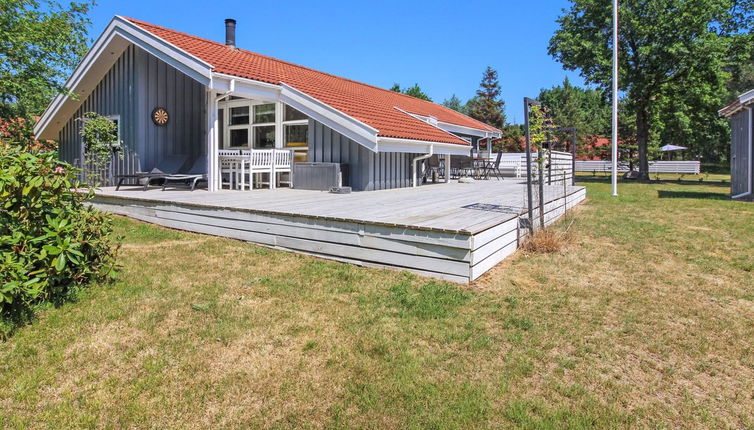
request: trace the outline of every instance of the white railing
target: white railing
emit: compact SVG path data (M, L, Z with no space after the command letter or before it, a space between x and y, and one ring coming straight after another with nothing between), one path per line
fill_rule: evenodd
M701 165L700 161L649 161L649 173L667 173L690 174L699 174L701 169ZM576 172L611 172L611 161L593 160L576 160ZM618 172L627 172L629 169L629 164L622 161L618 163Z
M520 160L514 159L509 159L501 158L498 168L504 176L510 173L510 174L516 178L522 178L522 172L526 173L524 168L523 170L521 165Z
M572 153L560 151L551 151L549 155L545 152L545 165L549 164L550 168L543 171L543 178L546 183L553 183L562 181L564 179L570 181L573 175ZM526 177L526 153L503 153L501 157L500 168L501 172L505 175L510 174L517 178ZM534 178L538 178L538 166L536 162L538 156L538 152L531 152L532 163L531 170ZM494 163L497 158L497 153L490 153L489 160ZM483 151L480 155L483 157L487 156L487 153Z

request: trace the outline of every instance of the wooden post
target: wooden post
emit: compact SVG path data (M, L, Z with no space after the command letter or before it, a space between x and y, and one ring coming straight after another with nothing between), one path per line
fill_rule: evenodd
M208 191L213 192L218 190L218 179L219 170L217 169L218 157L218 123L217 110L218 106L214 92L208 89L207 94L207 155L208 165L207 167Z
M444 179L445 184L450 182L451 162L451 155L446 153L445 158Z

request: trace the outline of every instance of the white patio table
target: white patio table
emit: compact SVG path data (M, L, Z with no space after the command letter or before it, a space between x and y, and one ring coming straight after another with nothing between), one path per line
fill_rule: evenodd
M245 190L246 186L245 175L246 168L250 161L250 157L247 155L220 155L219 157L221 166L225 162L228 164L230 189L236 189Z

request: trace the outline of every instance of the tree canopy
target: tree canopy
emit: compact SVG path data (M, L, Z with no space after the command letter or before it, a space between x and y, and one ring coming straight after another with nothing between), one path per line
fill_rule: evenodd
M468 101L468 113L471 117L494 127L502 128L506 122L504 102L501 97L501 90L498 78L498 73L492 68L488 66L485 70L480 84L480 88L476 91L476 97Z
M400 93L428 101L433 101L421 88L418 83L415 83L414 86L402 89L398 83L394 83L390 90L396 92Z
M460 113L467 114L468 111L466 106L454 93L450 99L446 99L441 103L445 106Z
M69 2L65 7L54 1L18 0L0 0L0 117L10 118L39 115L54 96L62 90L67 75L87 49L87 29L90 23L87 14L93 2Z
M748 44L736 43L742 37L748 37L751 11L750 0L621 0L620 5L619 76L620 88L628 99L623 105L634 119L635 138L638 148L640 178L648 179L648 153L650 144L673 143L688 145L698 153L703 152L699 147L711 139L727 147L726 125L716 114L727 96L726 84L730 79L730 66L744 57L736 52ZM601 0L571 0L571 6L558 20L559 28L550 40L549 53L570 70L578 70L588 83L595 84L605 91L611 86L612 30L612 10Z
M561 85L547 89L541 89L538 98L549 111L555 124L564 127L576 127L579 138L591 137L599 135L608 135L610 131L610 107L603 96L603 92L595 89L583 88L572 85L566 77Z

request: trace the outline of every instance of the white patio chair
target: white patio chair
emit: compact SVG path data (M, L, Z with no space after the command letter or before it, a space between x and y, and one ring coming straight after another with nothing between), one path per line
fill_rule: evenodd
M292 174L293 150L283 149L276 149L274 152L274 168L273 166L274 184L275 187L282 183L286 183L290 187L292 183ZM277 175L288 173L288 181L281 181L281 176Z
M275 149L270 149L268 150L242 150L242 155L248 155L249 158L246 165L245 173L249 175L249 181L250 189L254 189L254 183L264 184L265 182L259 178L255 180L255 176L261 177L265 172L268 176L268 182L270 189L274 188L273 169ZM244 187L244 178L242 178L242 190Z
M234 158L240 155L240 150L230 150L224 149L218 151L218 162L220 166L219 173L221 188L227 184L230 190L234 187L234 182L237 182L237 178L233 177L238 175L238 172L234 172L234 165L236 162ZM227 181L223 180L227 176Z

